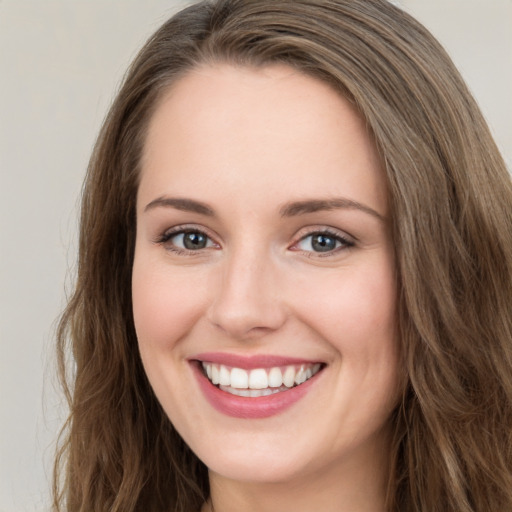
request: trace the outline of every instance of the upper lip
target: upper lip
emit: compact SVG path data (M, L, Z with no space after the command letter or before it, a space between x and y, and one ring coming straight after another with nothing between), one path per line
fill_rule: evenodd
M237 368L247 369L268 368L281 366L307 364L323 363L324 361L292 357L265 354L255 355L241 355L230 353L212 352L201 353L189 358L191 360L196 360L202 362L209 362Z

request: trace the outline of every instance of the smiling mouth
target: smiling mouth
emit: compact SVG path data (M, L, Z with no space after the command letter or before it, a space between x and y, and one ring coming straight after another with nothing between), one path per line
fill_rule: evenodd
M324 368L325 364L321 363L316 363L281 366L277 366L269 368L257 368L249 370L210 362L200 362L203 373L211 383L221 390L233 395L245 397L259 397L266 396L287 391L304 383L313 377Z

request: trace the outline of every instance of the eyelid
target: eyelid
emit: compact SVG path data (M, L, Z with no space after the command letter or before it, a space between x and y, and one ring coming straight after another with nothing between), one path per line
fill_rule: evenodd
M314 225L305 226L298 230L294 236L294 239L297 241L307 236L312 234L323 233L327 233L333 236L341 238L351 242L356 243L359 241L357 237L344 230L330 225L324 224L312 224Z

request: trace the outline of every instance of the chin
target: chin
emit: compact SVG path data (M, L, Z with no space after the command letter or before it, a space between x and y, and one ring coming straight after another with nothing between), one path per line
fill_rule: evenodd
M209 470L227 479L242 482L266 484L273 483L286 483L300 476L301 471L290 459L282 458L278 460L264 456L263 457L253 453L245 454L241 457L240 454L230 454L213 457L213 460L204 460Z

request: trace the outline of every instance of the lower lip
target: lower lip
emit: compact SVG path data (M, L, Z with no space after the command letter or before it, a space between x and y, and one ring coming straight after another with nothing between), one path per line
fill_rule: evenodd
M201 370L198 364L192 364L193 369L201 389L209 403L218 411L226 415L233 417L251 419L267 418L281 413L303 398L315 383L321 371L311 378L302 384L281 392L266 396L256 397L243 397L231 394L223 391L211 383Z

